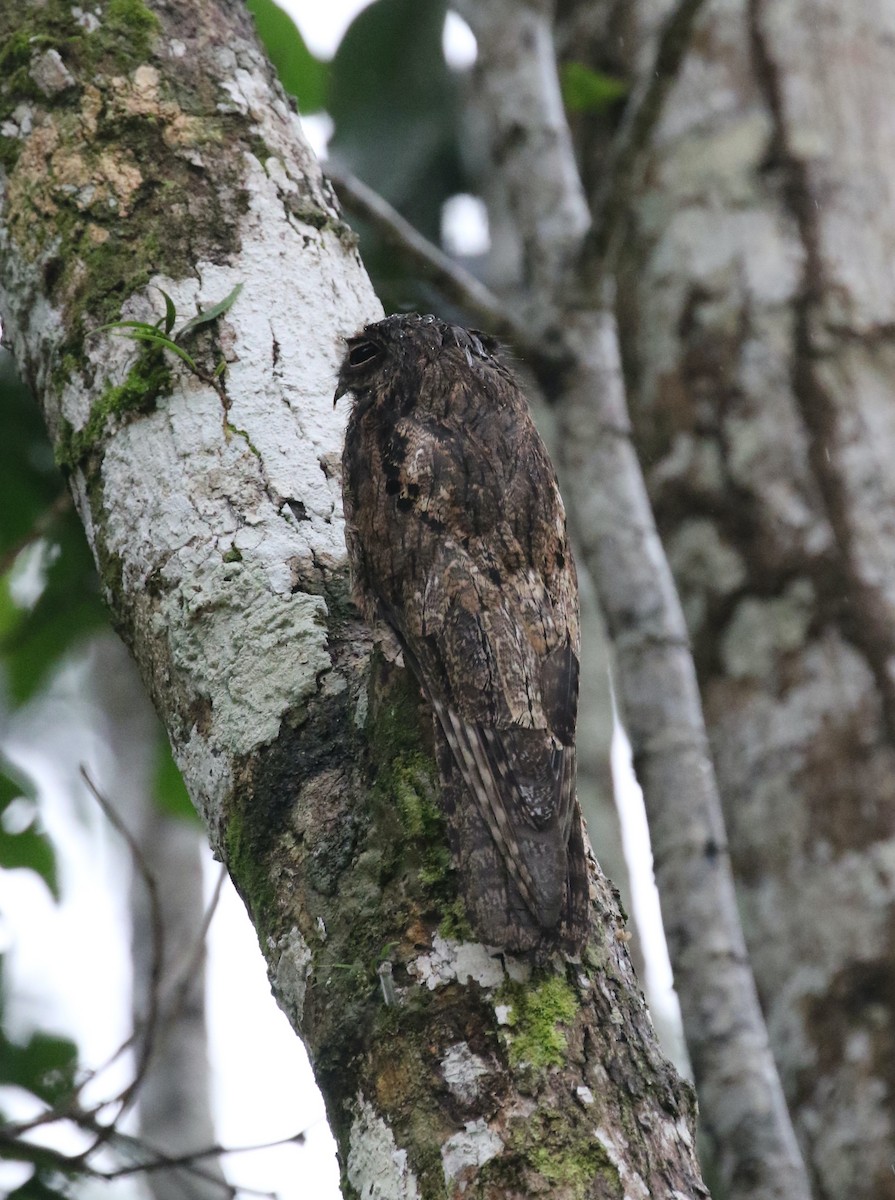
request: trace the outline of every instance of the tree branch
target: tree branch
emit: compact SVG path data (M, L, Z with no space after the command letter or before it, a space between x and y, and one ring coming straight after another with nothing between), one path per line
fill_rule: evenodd
M535 329L476 277L421 234L387 200L349 171L332 162L327 162L326 171L340 199L349 212L373 225L382 239L398 253L411 273L419 273L440 290L446 300L460 308L485 330L509 342L522 357L533 366L537 362L543 370L558 369L562 360L558 357L556 341L546 338L543 330Z
M651 65L632 90L601 171L599 189L591 204L592 223L584 243L581 276L585 282L594 285L603 271L612 269L617 243L627 218L630 198L638 183L650 146L651 137L661 118L666 97L674 84L690 43L693 26L706 0L679 0L661 26Z
M159 995L164 966L164 925L160 900L155 879L147 864L139 845L114 807L93 781L85 766L80 764L80 775L109 822L124 839L136 870L145 887L149 903L151 932L151 958L146 1019L141 1029L135 1029L128 1043L139 1042L133 1079L115 1100L107 1103L116 1103L120 1106L116 1119L124 1113L133 1101L149 1066L159 1022ZM103 1126L109 1130L114 1126ZM99 1142L91 1150L98 1148Z
M523 130L539 128L544 112L553 112L558 88L555 60L546 72L539 38L527 33L539 16L517 0L495 0L483 9L470 2L460 5L478 39L480 71L501 81L491 89L492 162L513 158L506 182L528 257L526 276L536 280L544 262L572 264L553 291L572 367L539 379L555 400L560 428L560 472L571 500L570 519L585 566L593 578L613 646L617 691L649 817L657 878L687 1041L700 1097L703 1128L715 1146L726 1192L739 1200L808 1200L811 1192L787 1110L759 1004L738 913L722 813L683 612L649 504L643 475L632 442L615 325L603 276L586 278L578 260L568 258L567 232L537 219L551 203L569 211L579 203L581 190L570 139L557 133L550 144L554 162L548 180L537 160L539 139L517 134L506 152L508 120ZM620 138L613 167L622 177L606 180L606 193L615 206L626 192L648 134L658 120L667 85L661 78L638 89ZM698 4L684 0L661 35L657 65L677 69ZM569 195L557 202L557 181L565 181ZM542 239L553 236L557 244L545 247ZM615 222L614 208L602 218Z

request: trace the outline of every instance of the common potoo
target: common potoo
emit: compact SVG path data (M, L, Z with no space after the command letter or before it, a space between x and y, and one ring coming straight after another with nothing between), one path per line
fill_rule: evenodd
M347 541L356 602L372 627L382 623L393 632L432 709L448 821L470 920L484 941L511 949L582 945L588 922L587 864L576 792L575 724L577 715L579 644L577 583L555 474L515 377L496 355L497 343L481 333L415 314L386 317L349 340L335 395L354 394L343 453L343 491Z

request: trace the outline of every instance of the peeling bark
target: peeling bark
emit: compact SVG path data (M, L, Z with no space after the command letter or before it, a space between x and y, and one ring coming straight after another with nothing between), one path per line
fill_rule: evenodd
M850 8L820 0L781 4L733 0L708 9L688 65L669 103L628 249L620 313L640 444L649 463L651 494L683 597L715 753L747 937L778 1062L818 1198L893 1198L892 1146L895 1142L895 977L891 961L895 919L895 738L893 699L895 449L892 250L895 177L893 6L883 2Z
M106 597L165 724L193 799L254 920L276 998L307 1044L339 1147L346 1195L385 1197L550 1194L557 1197L703 1197L693 1144L691 1094L661 1056L626 955L622 923L607 883L593 873L594 933L581 963L561 960L537 967L468 941L437 799L427 714L406 674L371 658L369 640L348 600L337 471L344 416L330 403L341 338L379 313L353 244L238 5L108 2L97 18L61 3L35 1L5 21L13 50L3 87L0 309L18 363L38 395L97 560ZM242 282L238 304L194 342L201 373L91 330L118 315L155 319L162 286L184 317L220 299ZM208 378L221 352L229 366L216 384Z

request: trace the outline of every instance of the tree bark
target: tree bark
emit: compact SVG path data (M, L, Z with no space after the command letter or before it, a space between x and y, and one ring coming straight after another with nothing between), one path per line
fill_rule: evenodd
M0 308L18 363L38 396L94 551L109 605L168 730L192 797L253 918L277 1000L306 1041L339 1147L346 1195L385 1197L550 1194L560 1197L703 1196L693 1145L691 1095L660 1055L625 952L620 918L605 880L593 874L594 932L583 961L533 966L467 940L438 808L426 714L405 673L370 660L369 639L348 600L337 475L344 411L333 412L331 398L341 339L380 311L347 231L238 5L109 2L99 15L36 0L2 19L8 46L4 92ZM189 344L200 370L93 331L102 321L163 315L158 286L172 296L181 320L227 295L240 282L243 294L217 327ZM211 377L221 351L227 375Z
M894 5L849 6L817 0L772 5L760 0L737 0L708 7L690 60L669 102L627 246L620 316L637 429L654 503L684 601L719 775L746 934L782 1077L817 1195L827 1200L895 1198L892 1150L895 1139L895 976L891 955L895 922L895 735L892 674L895 589L893 380L895 129Z
M494 169L503 174L517 222L531 293L531 317L554 336L564 352L564 365L540 380L557 408L559 465L570 500L570 524L581 558L597 589L614 653L616 688L650 822L656 874L689 1053L700 1098L702 1130L713 1150L722 1186L732 1198L806 1200L811 1192L771 1051L740 924L720 802L681 605L658 534L631 436L607 263L615 246L627 196L639 174L640 157L686 41L697 0L679 0L661 28L650 68L640 74L618 132L591 218L562 105L552 34L552 5L546 0L479 5L463 0L458 5L479 39L478 66L491 110L490 147Z

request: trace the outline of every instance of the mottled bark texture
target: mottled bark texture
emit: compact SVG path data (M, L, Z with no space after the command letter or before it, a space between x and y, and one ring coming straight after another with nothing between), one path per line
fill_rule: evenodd
M92 545L110 608L167 728L189 789L256 925L276 997L308 1045L339 1147L346 1195L384 1198L546 1194L556 1197L698 1197L704 1194L693 1152L691 1096L661 1056L628 962L621 923L608 884L592 874L593 932L580 964L559 959L537 969L468 940L438 805L428 715L405 671L370 664L370 642L348 598L337 470L345 409L333 414L332 395L342 337L380 314L355 249L239 5L111 0L88 10L49 0L2 9L0 299L5 335L40 401ZM240 282L243 294L224 319L190 343L200 369L91 330L118 315L154 319L164 311L154 283L172 295L181 320L227 295ZM209 378L222 353L228 365L224 378Z
M614 316L608 304L609 285L600 258L613 246L622 193L638 176L638 159L668 84L661 72L673 70L687 42L686 29L698 6L688 0L673 7L632 88L632 100L606 161L620 174L602 179L599 206L591 219L560 97L549 3L493 2L484 8L466 0L459 5L478 38L482 101L490 116L488 135L493 170L502 174L519 231L532 315L565 352L565 368L541 379L557 410L559 471L567 489L571 525L582 564L591 571L614 651L616 687L650 821L656 874L688 1046L701 1103L701 1124L718 1167L720 1182L728 1196L806 1200L810 1190L787 1110L750 968L738 914L722 814L680 602L656 528L631 438Z
M647 186L639 198L627 247L620 316L637 429L656 512L683 597L715 754L746 933L778 1063L817 1195L825 1200L895 1198L895 669L895 274L895 5L728 0L709 6L659 132ZM653 21L655 5L640 4L641 20Z

